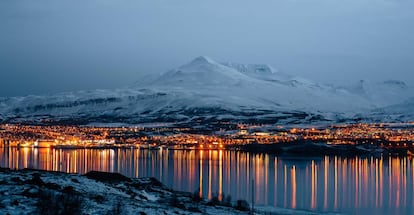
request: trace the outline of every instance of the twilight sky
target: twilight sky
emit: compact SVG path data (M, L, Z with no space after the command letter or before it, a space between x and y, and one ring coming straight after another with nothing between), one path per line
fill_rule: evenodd
M266 63L286 73L329 84L347 84L362 79L377 81L392 79L402 80L414 86L414 0L208 0L149 0L145 1L121 0L75 0L71 1L41 0L37 1L29 0L12 1L4 0L0 2L0 96L15 96L101 88L114 88L129 85L148 74L160 73L183 64L200 55L206 55L218 61L230 61L242 63Z

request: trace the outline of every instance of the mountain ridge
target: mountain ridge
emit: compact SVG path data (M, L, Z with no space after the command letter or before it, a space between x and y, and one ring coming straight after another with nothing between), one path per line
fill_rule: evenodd
M331 122L351 120L364 116L367 120L378 117L378 110L384 110L385 115L390 111L389 107L402 103L409 98L411 89L403 82L394 80L386 81L381 84L372 84L364 81L350 87L337 87L320 84L304 79L281 73L268 65L256 64L220 63L208 57L200 56L188 63L166 72L139 85L111 90L97 90L72 92L43 96L36 95L21 97L0 98L0 118L3 122L49 120L78 119L89 122L100 121L127 121L132 123L151 120L181 122L196 120L233 120L238 121L261 120L270 122L291 123L307 123L315 121L327 121ZM407 118L397 116L396 120L413 120L410 114ZM377 114L373 117L372 112Z

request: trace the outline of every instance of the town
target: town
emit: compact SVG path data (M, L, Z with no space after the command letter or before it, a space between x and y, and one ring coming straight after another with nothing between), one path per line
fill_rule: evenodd
M402 148L414 148L414 122L409 123L374 123L334 125L315 127L284 127L280 125L260 125L238 124L228 127L232 129L221 129L217 131L201 130L196 128L170 125L151 125L108 127L84 126L40 125L0 124L0 146L7 147L32 147L79 148L101 148L124 147L144 148L155 149L164 147L170 149L222 149L245 145L258 144L298 143L309 142L324 143L330 145L356 145L369 144L383 147Z

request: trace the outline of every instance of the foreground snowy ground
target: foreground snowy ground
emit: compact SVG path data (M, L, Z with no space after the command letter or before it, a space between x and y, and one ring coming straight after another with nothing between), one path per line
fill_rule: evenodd
M97 172L89 173L85 175L69 174L57 172L51 172L32 170L18 170L0 169L0 214L100 214L187 214L248 214L248 212L237 210L232 207L227 207L209 204L208 202L197 200L188 193L172 191L153 178L149 178L131 179L118 174L103 173Z
M248 203L244 201L237 206L238 202L232 204L223 202L202 200L195 195L190 193L174 191L153 178L144 178L132 179L116 173L90 172L85 175L71 174L28 169L20 170L13 170L0 168L0 214L9 215L31 214L50 215L61 214L74 215L79 214L120 215L171 214L210 214L214 215L225 214L250 214ZM319 214L314 212L270 207L256 207L255 214Z

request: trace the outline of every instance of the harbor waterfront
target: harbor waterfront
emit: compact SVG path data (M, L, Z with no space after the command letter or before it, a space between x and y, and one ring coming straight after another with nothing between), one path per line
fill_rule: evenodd
M243 124L223 122L217 122L212 129L208 124L203 126L180 124L147 124L111 127L105 127L66 125L36 125L0 124L0 146L31 147L84 148L102 148L127 147L152 148L157 147L201 149L216 148L220 149L230 147L253 144L265 144L317 142L332 145L372 145L398 152L412 153L414 148L414 122L406 123L365 123L310 126L297 127L265 124Z
M90 149L69 149L20 147L0 147L0 166L13 169L22 169L27 168L83 174L92 170L112 172L118 172L129 177L154 177L173 189L195 193L204 198L210 199L216 196L220 199L231 198L232 202L243 198L251 203L253 193L255 205L305 210L320 212L360 213L366 212L380 214L409 214L413 212L414 200L413 196L414 186L414 159L410 156L353 156L349 157L339 156L306 157L292 156L278 156L267 154L225 150L177 150L159 149L155 150L134 148Z

